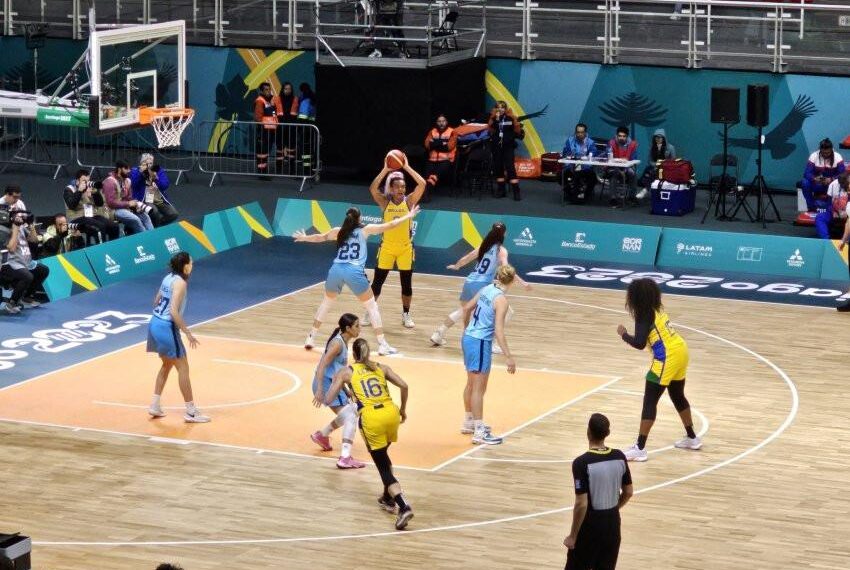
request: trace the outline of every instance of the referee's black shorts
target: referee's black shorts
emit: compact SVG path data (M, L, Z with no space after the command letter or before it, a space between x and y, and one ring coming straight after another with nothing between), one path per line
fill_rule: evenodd
M613 513L601 516L592 516L589 511L577 535L576 548L568 551L568 555L565 570L614 570L617 562L621 539L619 513L616 508Z

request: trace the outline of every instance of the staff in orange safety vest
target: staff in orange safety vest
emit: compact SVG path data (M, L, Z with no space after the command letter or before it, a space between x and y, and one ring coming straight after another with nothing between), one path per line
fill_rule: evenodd
M430 201L430 192L440 184L450 182L453 178L455 163L457 136L453 129L448 124L446 116L441 114L437 117L435 126L429 131L425 138L424 145L428 153L428 160L426 168L426 176L427 188L423 201Z
M272 93L271 83L264 82L259 85L259 92L254 105L254 118L257 133L256 142L256 159L258 172L265 174L268 170L268 159L271 147L276 142L278 122L278 116L283 114L282 104L280 98ZM283 159L283 149L277 142L277 150L281 163Z

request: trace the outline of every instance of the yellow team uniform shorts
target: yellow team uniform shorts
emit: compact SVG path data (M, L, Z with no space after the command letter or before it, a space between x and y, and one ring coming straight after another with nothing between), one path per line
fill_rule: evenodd
M689 359L688 350L686 349L670 351L667 355L664 361L653 359L649 370L646 375L646 381L657 383L663 386L667 386L673 381L685 380L686 376Z
M378 450L386 447L391 443L397 441L398 430L400 423L400 413L398 407L392 402L380 404L382 407L376 409L373 405L366 405L362 408L360 418L360 429L369 450Z
M381 269L392 270L396 264L399 271L412 270L415 256L412 242L405 244L396 244L383 242L379 249L377 259L377 268Z

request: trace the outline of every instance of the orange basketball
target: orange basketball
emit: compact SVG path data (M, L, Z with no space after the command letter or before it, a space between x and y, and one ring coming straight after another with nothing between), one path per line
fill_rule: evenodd
M396 149L389 151L385 158L385 165L389 168L393 170L397 170L402 169L407 162L407 158L405 154L399 150Z

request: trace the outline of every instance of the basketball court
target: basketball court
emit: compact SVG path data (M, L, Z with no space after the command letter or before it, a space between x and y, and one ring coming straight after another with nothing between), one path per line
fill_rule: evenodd
M240 275L251 258L303 259L307 275L324 273L322 253L279 238L198 261L188 315L202 346L190 353L196 400L214 419L207 425L184 425L177 382L172 378L162 399L169 416L152 421L145 412L158 361L143 350L144 326L117 336L120 345L91 345L91 356L0 390L0 405L8 487L0 524L24 528L35 537L34 560L48 568L102 567L137 568L171 558L190 568L275 567L303 564L331 568L351 566L455 567L464 559L466 567L554 567L563 563L562 540L569 523L572 500L570 461L584 449L586 419L594 411L604 411L614 424L610 444L624 448L634 440L648 356L627 347L616 335L616 325L626 322L622 291L538 284L529 292L511 291L516 314L507 331L520 369L509 377L497 355L485 413L496 431L507 435L504 445L480 449L458 433L464 377L458 330L451 331L445 348L432 348L426 338L456 303L461 279L443 275L417 274L413 312L418 327L404 330L397 315L398 287L390 280L381 301L388 337L402 355L381 358L411 384L409 418L391 452L417 516L408 531L399 534L374 502L381 485L373 466L351 472L335 469L334 452L322 453L307 436L332 417L326 409L314 409L309 385L319 354L299 347L323 291L320 279L300 289L286 284L293 267L241 279L241 289L261 289L269 298L228 311L228 302L215 304L216 295L234 296L219 286L224 275ZM840 404L832 395L842 388L838 356L813 351L811 339L793 334L804 325L834 339L842 329L842 316L822 308L667 295L667 309L693 351L687 390L705 446L699 453L672 449L681 429L673 407L664 399L649 444L651 460L632 467L637 495L624 513L623 568L671 567L671 560L691 559L693 568L728 568L757 548L765 564L793 561L804 540L790 532L789 513L830 518L840 505L801 506L786 489L807 485L812 491L842 479L839 451L829 446L811 446L811 433L839 435L822 418L839 416ZM444 265L450 255L429 250L423 271ZM362 312L352 296L343 295L333 312ZM805 543L828 539L829 526L811 527ZM669 546L682 527L694 529L693 538ZM107 290L79 297L104 297L104 310L116 307ZM131 301L127 314L142 313L145 301ZM828 568L830 554L806 553L807 559L820 556ZM358 438L354 456L368 458ZM89 311L95 306L83 304L68 311ZM833 531L846 524L835 515ZM808 462L819 464L816 479Z

